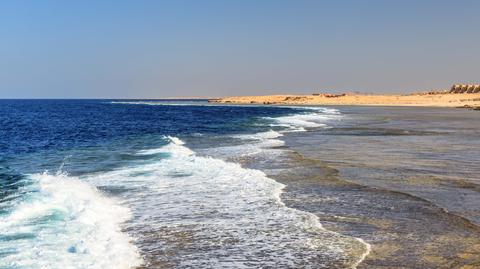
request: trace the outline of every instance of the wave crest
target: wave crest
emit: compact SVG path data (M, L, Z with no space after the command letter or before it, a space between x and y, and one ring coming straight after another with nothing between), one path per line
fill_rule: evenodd
M29 194L10 214L0 218L0 234L12 238L17 238L14 245L10 243L8 247L11 254L0 260L0 267L7 266L35 268L114 268L125 269L140 265L142 260L135 246L131 243L132 239L126 234L122 232L122 223L130 219L130 212L128 208L121 206L118 202L103 195L94 187L76 178L62 174L52 175L44 173L29 176L34 183L29 186ZM6 251L8 241L0 242L0 252Z

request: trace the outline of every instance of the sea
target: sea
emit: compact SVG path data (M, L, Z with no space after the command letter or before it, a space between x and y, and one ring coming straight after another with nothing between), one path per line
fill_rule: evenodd
M476 111L443 108L226 105L210 103L205 100L0 100L0 268L105 268L374 268L456 268L480 265L480 114Z

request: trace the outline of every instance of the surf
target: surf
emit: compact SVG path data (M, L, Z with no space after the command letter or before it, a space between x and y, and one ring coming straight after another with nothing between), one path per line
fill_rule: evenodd
M130 210L120 204L114 199L105 196L94 187L76 178L63 174L52 175L47 173L28 175L31 182L24 190L27 194L12 210L9 214L0 217L0 234L11 239L0 241L0 252L10 254L0 259L0 268L85 268L124 269L131 268L141 265L142 261L137 248L132 242L132 238L122 231L122 224L130 219Z
M198 154L187 147L183 141L175 137L164 137L170 143L154 150L160 157L151 156L150 163L85 177L82 179L104 189L116 189L121 187L125 190L122 194L123 202L131 208L135 221L127 223L127 228L136 239L136 243L148 264L167 263L177 268L206 267L214 268L231 267L241 268L265 266L295 267L304 265L315 261L317 268L327 267L333 264L346 264L352 267L358 262L359 256L352 254L365 249L365 243L353 238L323 229L316 215L287 207L281 200L281 194L286 186L268 177L260 170L244 168L239 164ZM258 134L256 138L274 137L279 136L272 132Z

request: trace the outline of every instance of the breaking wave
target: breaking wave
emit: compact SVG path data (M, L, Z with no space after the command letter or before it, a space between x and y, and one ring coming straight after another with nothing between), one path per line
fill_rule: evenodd
M84 179L103 188L116 189L120 187L128 190L123 195L124 202L132 209L136 221L129 224L129 228L137 239L138 245L148 262L161 260L178 268L217 268L232 267L241 268L265 266L286 267L304 266L307 262L314 262L317 268L327 268L333 264L348 264L352 266L358 262L360 253L365 252L366 244L355 238L345 236L323 229L316 215L286 207L279 197L285 186L266 176L262 171L244 168L238 164L218 159L198 155L187 147L177 138L169 137L170 143L154 151L170 157L159 159L153 158L151 163L91 176ZM273 132L256 134L256 138L279 136Z
M0 260L0 268L100 268L125 269L140 265L142 260L136 247L131 243L132 239L126 233L122 232L122 223L130 219L130 210L120 204L115 200L102 195L96 188L76 178L61 174L57 175L51 175L44 173L31 175L32 184L25 191L29 193L10 213L0 218L0 250L0 256L8 254Z

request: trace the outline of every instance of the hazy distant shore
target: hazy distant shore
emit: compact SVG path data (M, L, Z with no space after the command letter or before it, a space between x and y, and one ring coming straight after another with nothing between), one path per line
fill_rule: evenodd
M420 94L396 95L374 95L352 94L325 94L303 95L276 95L254 96L243 96L227 97L216 99L211 99L210 102L222 103L245 104L274 104L297 105L352 105L375 106L417 106L440 107L461 107L480 108L480 93L459 93L461 94L449 93L426 94L418 93Z

